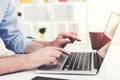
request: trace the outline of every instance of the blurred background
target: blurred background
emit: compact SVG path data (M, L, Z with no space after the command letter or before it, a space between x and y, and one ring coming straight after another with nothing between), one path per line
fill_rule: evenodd
M111 12L116 12L120 13L120 9L119 0L14 0L15 6L16 6L16 10L18 21L18 25L25 35L28 35L33 37L38 40L45 40L50 41L55 39L56 37L60 32L73 31L77 33L79 38L83 40L80 42L85 44L89 42L88 32L91 31L96 31L103 32L105 28ZM114 43L116 44L120 44L120 37L117 36L120 36L120 31L119 26L115 36Z

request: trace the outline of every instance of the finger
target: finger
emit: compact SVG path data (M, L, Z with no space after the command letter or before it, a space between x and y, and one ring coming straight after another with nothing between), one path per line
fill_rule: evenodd
M71 34L77 36L77 33L75 32L68 32Z
M61 56L62 52L58 51L57 49L56 51L52 52L50 56L53 57L59 58Z
M52 65L56 65L58 62L56 58L54 57L50 57L50 62Z
M75 40L68 38L64 38L66 39L62 39L60 43L62 44L60 45L63 49L68 43L73 43Z
M70 43L72 41L68 38L64 38L66 39L61 40L62 45L63 44Z
M77 33L75 32L68 32L71 34L77 37ZM71 38L71 40L70 38L71 42L72 44L75 40Z
M56 50L58 50L65 54L70 55L71 53L61 48L57 47L56 46Z
M73 39L78 41L82 41L76 36L72 34L74 33L70 34L72 33L64 33L61 35L65 38L68 38Z

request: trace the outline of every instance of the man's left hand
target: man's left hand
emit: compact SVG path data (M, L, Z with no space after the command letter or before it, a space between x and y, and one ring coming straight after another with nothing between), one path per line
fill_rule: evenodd
M75 40L80 41L80 39L78 38L76 33L74 32L66 32L68 33L63 32L59 34L57 38L53 41L52 42L52 46L61 47L62 47L62 48L66 46L66 44L71 43L73 43Z

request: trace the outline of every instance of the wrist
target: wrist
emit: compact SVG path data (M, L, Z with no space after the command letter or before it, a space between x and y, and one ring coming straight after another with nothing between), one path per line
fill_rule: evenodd
M25 54L24 57L24 64L23 65L25 69L32 69L33 67L32 68L32 63L30 57L30 55L29 54Z
M54 43L54 41L50 41L52 42L49 42L49 46L55 46Z
M27 63L28 69L33 69L38 67L44 65L44 60L43 62L39 56L38 58L36 54L35 53L37 52L33 53L35 52L28 54L27 59ZM39 53L38 52L38 54L39 54Z
M35 56L33 55L30 53L31 54L26 54L25 61L25 65L23 66L27 69L30 69L38 67L35 65L35 59L31 56Z
M37 41L35 40L33 41L29 44L25 50L25 53L30 53L42 48L49 46L53 46L53 42L41 41Z

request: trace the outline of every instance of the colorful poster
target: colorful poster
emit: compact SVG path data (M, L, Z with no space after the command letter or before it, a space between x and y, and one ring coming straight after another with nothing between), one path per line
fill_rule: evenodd
M59 0L59 2L67 2L67 0Z
M32 1L30 0L21 0L21 3L30 3Z
M44 0L44 2L50 2L48 0Z

